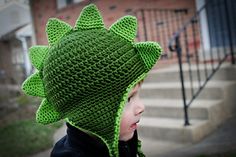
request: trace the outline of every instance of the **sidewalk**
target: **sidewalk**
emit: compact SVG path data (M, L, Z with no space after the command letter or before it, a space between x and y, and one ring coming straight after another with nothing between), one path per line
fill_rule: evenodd
M179 149L177 149L168 153L162 155L159 157L194 157L202 155L206 155L215 156L219 154L230 153L234 153L236 156L236 116L234 116L230 118L214 132L204 140L197 144L191 145L187 147ZM226 157L228 156L223 156Z
M236 155L236 116L230 118L221 126L214 132L202 141L196 144L179 144L162 141L155 141L151 139L141 138L142 142L142 146L143 150L147 157L197 157L201 155L215 155L225 153L235 153ZM54 138L55 142L63 136L65 135L65 129L66 129L65 125L57 131L54 136ZM51 149L48 150L43 152L30 157L49 157Z

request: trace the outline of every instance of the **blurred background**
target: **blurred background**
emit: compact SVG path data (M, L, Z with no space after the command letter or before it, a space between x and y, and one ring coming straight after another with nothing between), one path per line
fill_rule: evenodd
M138 26L136 41L158 41L164 50L160 60L154 67L142 88L141 95L147 108L143 120L140 124L140 135L144 142L144 150L148 156L181 156L235 156L236 150L236 138L231 131L236 131L235 127L236 100L235 96L236 90L236 69L235 65L236 31L236 1L230 0L102 0L0 0L0 146L0 156L9 157L49 156L50 149L55 141L64 134L63 122L45 126L35 123L35 113L40 103L40 99L24 95L21 89L22 82L35 71L30 62L28 55L30 47L34 45L48 45L47 37L45 30L48 19L52 17L62 20L73 26L83 7L91 3L96 4L102 15L107 28L118 19L127 14L137 16Z

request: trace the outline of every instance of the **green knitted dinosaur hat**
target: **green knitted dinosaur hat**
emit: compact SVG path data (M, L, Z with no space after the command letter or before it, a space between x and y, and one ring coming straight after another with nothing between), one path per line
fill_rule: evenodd
M37 71L33 74L23 83L22 88L26 94L43 98L42 102L36 114L36 121L43 124L49 124L64 119L74 126L84 131L97 136L107 145L111 157L118 157L118 145L121 114L128 98L128 93L139 81L143 80L161 55L161 48L156 42L145 42L135 43L133 42L136 35L137 21L135 17L131 16L125 16L112 25L109 29L105 28L102 18L96 6L92 4L85 7L82 11L76 23L74 28L64 22L54 18L49 19L46 28L49 46L31 46L29 55L32 63Z

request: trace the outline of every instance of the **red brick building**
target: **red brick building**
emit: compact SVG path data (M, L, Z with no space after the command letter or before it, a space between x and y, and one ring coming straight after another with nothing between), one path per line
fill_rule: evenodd
M170 53L167 46L169 40L173 35L183 24L186 20L193 16L196 9L195 0L128 0L49 0L51 1L43 0L32 0L30 2L34 28L35 28L35 35L37 44L43 45L47 45L47 40L45 30L45 26L47 22L50 17L55 17L60 19L68 23L73 26L80 13L82 8L90 3L94 3L99 9L103 17L105 24L107 28L119 18L125 15L129 14L134 15L137 17L139 25L137 39L138 41L150 40L159 41L163 48L165 53Z

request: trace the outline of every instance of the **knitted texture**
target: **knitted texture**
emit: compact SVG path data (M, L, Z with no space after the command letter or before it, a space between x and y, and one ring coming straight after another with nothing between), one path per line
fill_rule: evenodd
M36 118L37 122L44 124L52 123L60 120L65 119L72 125L86 132L101 138L108 148L111 157L119 156L118 151L118 145L121 114L128 98L128 94L139 81L143 80L161 55L161 48L156 42L145 42L133 43L136 34L137 24L136 18L132 16L126 16L121 18L108 29L105 28L102 18L96 6L92 4L85 7L82 11L78 19L74 28L64 22L54 18L48 21L46 28L48 38L49 46L33 46L30 50L30 58L32 63L37 70L36 73L31 76L23 83L22 88L25 93L29 95L42 97L43 100L36 114Z

